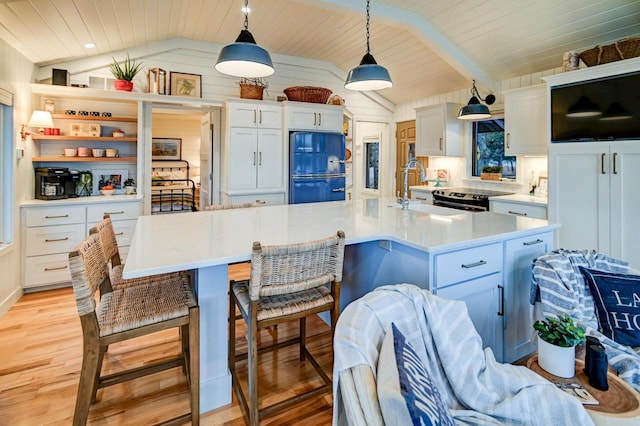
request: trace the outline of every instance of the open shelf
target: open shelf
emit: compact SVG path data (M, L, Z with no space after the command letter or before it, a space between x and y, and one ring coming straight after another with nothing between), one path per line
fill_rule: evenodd
M136 157L75 157L53 156L47 157L32 157L32 162L98 162L122 162L135 163L137 159Z
M133 117L113 116L112 117L94 116L70 115L62 113L56 113L52 114L52 119L67 119L80 120L103 121L128 122L137 122L137 117Z
M137 136L129 137L106 137L84 136L76 136L64 135L60 136L44 135L35 135L35 134L31 136L33 140L66 141L98 141L121 142L137 142Z

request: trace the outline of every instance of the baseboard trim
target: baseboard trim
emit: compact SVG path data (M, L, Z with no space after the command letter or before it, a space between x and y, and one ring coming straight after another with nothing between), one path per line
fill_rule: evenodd
M23 295L23 291L22 287L17 287L14 291L7 296L0 304L0 318L4 316L9 310Z

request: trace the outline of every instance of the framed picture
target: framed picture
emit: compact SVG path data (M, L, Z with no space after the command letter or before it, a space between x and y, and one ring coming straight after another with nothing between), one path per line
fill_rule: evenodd
M541 176L540 178L539 176L538 188L545 193L548 191L548 178L546 177Z
M202 96L202 92L201 75L174 72L170 72L170 95L179 96L201 98Z
M113 186L116 194L121 194L125 192L124 187L124 183L128 178L128 170L92 170L94 187L93 192L95 195L99 195L102 188L108 185Z
M181 152L182 138L152 138L152 160L181 160Z

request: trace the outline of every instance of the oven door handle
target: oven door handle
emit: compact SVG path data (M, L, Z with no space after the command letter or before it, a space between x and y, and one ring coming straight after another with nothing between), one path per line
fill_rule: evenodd
M448 201L442 200L434 200L433 204L437 206L441 206L450 207L456 209L465 210L469 210L477 212L483 212L489 210L481 206L474 205L470 205L462 203Z

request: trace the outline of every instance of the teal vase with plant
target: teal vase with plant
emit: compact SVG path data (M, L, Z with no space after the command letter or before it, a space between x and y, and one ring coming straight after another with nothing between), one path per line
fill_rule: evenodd
M568 315L564 315L557 318L551 317L541 320L536 321L533 326L538 334L538 364L546 371L559 377L570 378L574 376L575 372L575 347L585 341L585 329L574 323L574 320Z
M118 90L131 91L133 87L133 83L132 81L137 74L142 70L142 63L130 58L128 53L122 65L114 58L110 66L110 71L116 79L113 86Z

